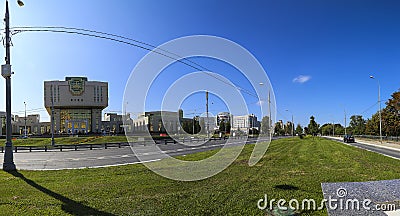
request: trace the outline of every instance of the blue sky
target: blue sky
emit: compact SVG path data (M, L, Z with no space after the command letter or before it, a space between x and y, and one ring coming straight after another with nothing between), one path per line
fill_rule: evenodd
M25 0L25 6L20 9L14 1L10 1L11 26L54 26L77 27L121 35L155 45L159 45L178 37L202 34L224 37L237 43L249 50L258 60L266 71L274 89L278 112L277 119L289 120L291 113L284 111L288 109L293 113L296 123L307 124L311 115L315 116L318 123L333 122L344 122L344 109L349 115L362 114L367 118L376 112L377 106L367 109L377 102L377 83L368 76L373 75L379 79L382 90L382 100L388 99L393 92L399 89L400 72L400 3L396 1L371 1L367 0L353 1L288 1L284 0L274 1L150 1L56 0ZM86 76L91 80L109 81L109 106L105 111L121 111L125 84L132 70L147 51L110 41L75 35L48 33L21 33L13 37L12 63L15 74L12 78L13 98L13 113L23 115L24 106L22 102L26 101L28 110L43 108L43 80L63 80L65 76ZM5 110L5 86L3 78L0 82L0 95L3 100L0 104L0 110ZM43 121L49 119L45 110L39 110ZM189 109L191 104L194 108L203 105L186 102L185 109ZM215 98L215 103L223 109L223 104ZM293 82L297 78L306 82ZM4 59L4 51L0 55ZM4 5L0 9L4 11Z

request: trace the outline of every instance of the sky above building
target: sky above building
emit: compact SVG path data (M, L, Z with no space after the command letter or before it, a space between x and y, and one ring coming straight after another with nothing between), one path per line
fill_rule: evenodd
M10 1L11 26L30 26L34 27L49 26L74 27L110 33L127 37L157 46L179 37L195 35L212 35L228 39L244 47L256 57L267 73L275 93L277 109L277 119L288 121L293 113L295 123L307 124L311 115L315 115L317 123L336 122L344 123L344 112L348 116L360 114L367 118L377 111L378 86L376 80L380 83L383 103L400 87L400 27L400 2L396 1L345 0L325 1L215 1L211 0L197 1L154 1L56 0L24 0L25 6L20 8L15 1ZM63 80L67 76L86 76L90 80L107 81L109 85L109 105L105 112L122 112L124 89L131 72L137 64L149 51L113 41L73 34L42 32L24 32L12 36L13 47L11 51L13 68L12 87L13 93L12 110L13 114L24 115L24 100L27 104L28 114L39 113L43 121L49 120L43 101L43 80ZM194 58L192 60L217 71L226 68L221 74L243 88L251 87L237 75L230 75L230 68L208 60ZM182 105L188 116L205 111L204 96L198 93L186 100ZM173 76L160 75L161 84L172 83L185 73L193 72L192 68L186 68L182 65L175 67L180 71ZM210 112L226 111L226 106L221 99L210 97ZM0 82L0 110L5 110L5 83L3 78ZM156 109L160 98L155 94L149 100L148 109ZM155 86L154 92L163 92L167 85ZM257 104L257 99L246 97L246 104ZM378 80L369 79L369 75L374 75ZM169 74L175 74L171 66ZM222 83L221 88L229 88ZM4 12L4 3L0 9ZM0 55L4 60L4 51Z

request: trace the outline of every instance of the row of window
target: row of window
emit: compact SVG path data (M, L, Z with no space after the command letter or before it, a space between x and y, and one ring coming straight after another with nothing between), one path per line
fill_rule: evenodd
M60 101L60 93L59 86L57 86L57 89L55 86L51 85L50 88L50 100L54 102ZM44 90L44 98L46 98L46 87Z
M100 86L95 86L94 89L94 102L103 102L103 88Z

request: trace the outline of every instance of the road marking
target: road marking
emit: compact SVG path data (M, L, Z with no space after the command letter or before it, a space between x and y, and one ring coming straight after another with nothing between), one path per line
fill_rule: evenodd
M152 160L143 161L135 162L125 163L109 165L93 166L88 166L73 168L59 168L41 169L27 169L30 170L36 170L40 171L53 170L72 170L79 169L96 168L104 168L109 167L122 166L129 165L140 164L159 161L162 159L154 159Z
M341 142L341 140L335 139L330 139L336 141L340 143L342 143L346 145L360 149L371 152L386 156L387 157L394 158L392 159L400 160L400 158L399 158L385 154L385 153L378 152L373 150L367 149L365 146L364 148L356 145L351 145L353 144ZM385 148L381 148L380 146L376 146L369 144L367 144L359 142L358 144L362 145L371 146L372 146L379 149L380 148L384 150L384 149L389 150Z

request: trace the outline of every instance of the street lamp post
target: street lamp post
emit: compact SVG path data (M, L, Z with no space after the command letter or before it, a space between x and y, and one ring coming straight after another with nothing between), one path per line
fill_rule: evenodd
M268 128L269 132L268 132L270 137L272 137L273 133L272 126L273 123L272 122L271 106L270 89L268 92L268 96L267 100L268 106L269 120L268 124L269 122ZM262 82L259 83L260 86L264 86L264 83ZM260 106L262 106L261 101L260 99Z
M25 111L24 118L24 138L28 137L27 136L27 128L26 123L27 119L26 112L26 102L24 102Z
M381 144L382 142L382 125L381 110L381 104L380 89L380 85L379 80L375 78L375 77L371 75L370 77L371 79L375 79L377 81L378 87L378 95L379 111L379 125L380 139Z
M6 83L6 137L5 150L4 157L3 170L8 171L13 171L17 169L13 160L12 143L11 134L12 136L11 107L11 77L12 73L11 68L10 50L11 44L10 32L9 21L10 23L9 15L9 11L8 0L6 0L6 9L4 21L5 21L5 48L6 50L5 63L2 67L1 71L2 75L5 79ZM23 2L20 0L18 0L18 4L23 7Z
M53 85L51 85L51 107L52 105L51 110L51 146L55 146L54 131L55 126L54 123L55 118L54 117L54 92Z
M194 113L193 122L193 129L192 133L194 136L195 132L195 119L196 117ZM196 110L194 110L195 112L196 114Z
M294 136L294 122L293 113L289 110L287 109L286 111L290 113L291 113L292 120L291 124L292 126L292 130L291 133L292 131L292 136Z
M207 139L210 139L209 128L209 103L208 105L209 98L209 94L207 90L206 93L206 111L207 125L206 124L207 132Z
M345 108L344 110L344 125L345 123L344 132L345 130L344 135L347 135L347 116Z

